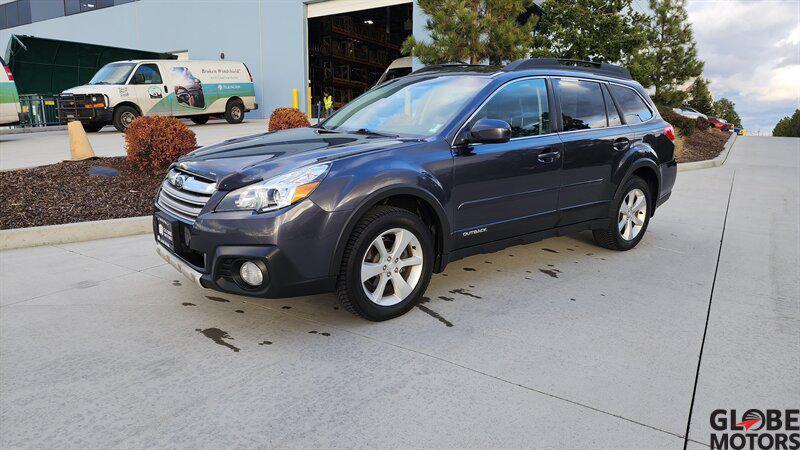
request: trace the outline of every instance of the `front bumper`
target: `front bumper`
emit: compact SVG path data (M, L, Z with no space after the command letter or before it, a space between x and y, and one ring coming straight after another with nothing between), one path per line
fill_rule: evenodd
M335 287L335 278L331 273L332 261L340 233L348 216L347 212L326 212L308 199L285 210L261 214L246 212L213 212L201 214L194 223L180 222L176 238L176 250L172 251L157 242L157 252L176 269L202 287L233 294L266 298L280 298L316 294L333 291ZM256 262L266 269L264 284L258 288L250 288L242 284L238 276L238 265L247 260ZM157 208L156 213L179 219ZM154 234L158 234L158 225L154 215Z
M107 96L103 94L61 94L56 96L57 102L57 114L60 122L65 123L72 120L78 120L84 123L100 123L107 124L112 122L113 118L113 109L109 105L109 100Z

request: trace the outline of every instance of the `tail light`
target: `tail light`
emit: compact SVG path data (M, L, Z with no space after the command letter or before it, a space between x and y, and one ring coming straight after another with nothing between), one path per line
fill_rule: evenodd
M664 134L667 136L670 141L674 142L675 140L675 134L673 126L669 124L666 124L663 129Z
M11 71L9 67L7 66L3 66L9 81L14 81L14 79Z

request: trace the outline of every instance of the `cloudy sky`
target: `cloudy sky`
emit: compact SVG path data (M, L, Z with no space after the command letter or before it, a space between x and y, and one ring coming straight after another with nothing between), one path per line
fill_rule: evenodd
M712 81L710 88L715 99L726 97L733 101L746 129L754 133L760 129L762 133L771 131L777 121L800 107L800 0L689 0L687 7L701 59L705 61L704 76Z

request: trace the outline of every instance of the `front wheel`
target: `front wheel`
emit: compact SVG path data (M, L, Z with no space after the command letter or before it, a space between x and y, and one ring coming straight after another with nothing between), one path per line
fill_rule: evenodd
M239 100L233 100L228 102L224 115L227 122L231 124L237 124L242 122L244 118L245 109L243 103Z
M197 116L191 116L190 119L193 123L200 125L206 124L209 120L209 116L207 115L199 115Z
M597 244L603 247L615 250L629 250L636 246L642 238L647 228L652 211L650 187L643 179L634 176L625 183L612 204L610 215L610 224L606 229L593 230L594 238Z
M124 133L130 125L134 119L140 116L139 112L134 108L125 104L114 109L113 124L117 130Z
M92 133L100 131L105 125L106 124L94 122L85 122L83 123L82 123L84 130L88 133Z
M404 314L416 305L427 288L431 277L434 253L431 233L419 216L403 209L386 206L372 208L357 224L347 244L337 282L337 294L340 301L347 310L371 321L384 321Z

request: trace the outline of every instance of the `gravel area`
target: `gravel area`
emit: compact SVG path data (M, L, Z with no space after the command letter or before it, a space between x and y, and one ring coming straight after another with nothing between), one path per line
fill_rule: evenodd
M152 214L155 193L165 174L147 174L128 164L124 157L110 157L75 162L69 161L32 168L0 172L0 229L7 229L139 216ZM107 176L114 173L118 172L118 176Z

